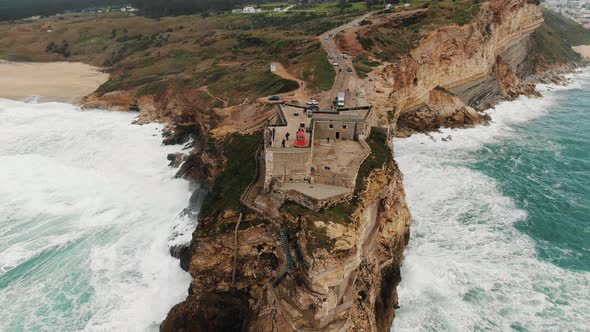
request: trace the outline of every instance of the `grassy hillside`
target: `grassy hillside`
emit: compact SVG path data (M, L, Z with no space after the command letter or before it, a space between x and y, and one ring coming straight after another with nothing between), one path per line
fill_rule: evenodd
M542 26L534 32L531 43L531 55L527 63L527 67L525 72L531 73L565 63L572 63L582 61L581 56L570 47L572 46L586 44L590 44L590 32L577 23L562 16L550 10L544 9L543 12L545 20Z
M101 94L116 90L133 90L138 97L147 94L164 94L170 86L187 90L192 95L201 94L203 107L219 106L220 100L228 100L228 106L240 104L245 100L297 89L297 83L283 79L269 72L269 62L280 61L287 69L307 82L313 91L322 91L330 88L334 79L334 72L316 38L318 34L355 17L355 13L338 14L334 16L306 11L299 11L291 13L268 13L247 15L231 14L166 17L156 20L124 13L94 14L68 14L63 17L49 17L30 23L0 24L0 59L27 61L80 61L104 67L111 73L111 79L98 89Z
M565 17L549 9L544 9L543 12L546 26L569 45L573 46L582 45L590 45L590 31L589 31L576 22Z
M429 9L420 14L402 19L396 19L388 20L385 15L380 24L369 25L357 36L357 40L365 50L373 54L379 59L387 61L392 61L415 47L420 39L438 27L451 24L464 25L472 21L480 11L480 0L441 0L437 1L423 0L410 0L406 2L411 6L384 11L386 15L389 12L400 12L418 9Z

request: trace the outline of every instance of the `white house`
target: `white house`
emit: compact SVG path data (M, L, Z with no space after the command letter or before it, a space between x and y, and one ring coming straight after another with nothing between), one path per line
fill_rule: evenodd
M244 7L242 11L242 13L255 13L257 12L255 8L253 7Z

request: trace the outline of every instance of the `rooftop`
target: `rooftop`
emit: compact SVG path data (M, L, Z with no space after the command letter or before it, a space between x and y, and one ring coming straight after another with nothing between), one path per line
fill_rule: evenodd
M323 200L335 196L346 194L350 191L347 187L315 183L313 184L302 182L298 182L296 183L287 183L283 185L283 189L288 190L294 190L299 192L305 195L318 200Z
M285 140L285 147L288 148L293 147L293 143L295 142L297 132L302 128L307 131L311 123L311 119L307 114L305 109L287 106L278 105L279 109L275 118L271 123L271 143L269 147L274 148L278 148L282 147L283 140ZM310 133L306 131L306 140L310 142Z

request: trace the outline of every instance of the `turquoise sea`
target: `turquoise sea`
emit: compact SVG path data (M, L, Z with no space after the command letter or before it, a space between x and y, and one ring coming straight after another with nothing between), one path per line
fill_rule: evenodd
M174 178L175 170L167 167L166 154L180 149L172 146L161 147L160 125L131 125L136 114L104 111L83 111L71 105L60 103L37 104L0 99L0 228L0 331L158 331L160 323L173 305L184 299L191 277L179 268L178 261L167 252L170 243L190 240L191 229L178 214L187 206L191 191L188 182Z
M493 124L465 130L444 130L431 136L419 135L395 141L395 157L403 171L407 198L414 219L399 289L400 307L392 329L399 331L587 331L590 318L590 102L590 72L574 74L569 87L539 86L546 96L541 99L522 98L501 104L489 111L494 119ZM188 203L191 190L187 182L173 178L174 170L166 167L165 156L177 147L160 147L159 125L132 126L133 114L101 111L82 111L71 105L56 103L39 104L0 100L0 281L0 331L155 331L170 308L185 297L190 278L168 254L168 245L188 240L193 226L177 216Z
M571 76L572 84L566 87L538 86L544 95L543 99L522 97L514 101L502 103L489 112L494 120L491 125L464 130L444 130L431 136L419 135L394 141L396 157L404 174L407 199L414 219L399 290L400 306L392 331L589 331L590 319L590 71L583 71Z

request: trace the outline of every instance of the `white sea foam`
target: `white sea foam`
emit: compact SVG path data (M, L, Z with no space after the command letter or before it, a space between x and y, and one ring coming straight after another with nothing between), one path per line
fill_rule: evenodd
M0 219L0 331L43 330L50 331L88 330L93 331L135 331L156 330L170 308L185 297L190 277L168 253L168 237L176 224L182 223L189 234L192 224L177 217L188 204L190 189L187 181L173 178L174 170L166 166L166 154L177 151L178 147L161 147L160 125L131 125L133 114L104 111L82 111L72 105L57 103L31 104L0 99Z
M445 129L430 136L420 135L394 140L395 156L403 173L408 203L413 216L411 238L402 269L402 281L399 287L400 308L392 327L392 331L463 331L486 330L574 331L585 330L590 319L590 277L588 273L567 270L537 258L534 241L516 229L513 224L527 217L526 211L518 209L512 200L501 192L495 180L466 166L475 161L472 152L482 148L484 144L518 138L512 127L547 114L557 100L553 91L581 86L579 81L588 81L590 74L586 71L576 75L574 84L567 87L539 86L545 93L544 99L522 97L515 101L502 103L489 112L494 120L489 126L460 130ZM450 135L451 141L443 140Z

